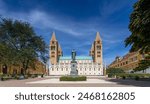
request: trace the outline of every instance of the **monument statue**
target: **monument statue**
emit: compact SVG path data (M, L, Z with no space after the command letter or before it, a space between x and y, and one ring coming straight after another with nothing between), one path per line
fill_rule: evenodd
M76 54L75 50L72 50L72 61L75 61Z
M75 59L76 55L76 51L74 50L72 50L72 57L71 66L71 70L70 75L75 76L79 75L78 74L77 67L76 57Z

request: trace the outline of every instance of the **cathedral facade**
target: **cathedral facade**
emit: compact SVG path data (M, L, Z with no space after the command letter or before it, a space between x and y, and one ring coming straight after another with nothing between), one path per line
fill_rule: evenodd
M89 56L76 56L77 67L78 75L103 75L103 69L102 46L102 40L101 40L99 32L97 32L96 35L96 37L93 43L89 52ZM55 34L53 31L52 36L50 42L50 62L49 75L70 75L71 67L71 55L69 56L63 56L63 53L60 45L57 39L56 38Z

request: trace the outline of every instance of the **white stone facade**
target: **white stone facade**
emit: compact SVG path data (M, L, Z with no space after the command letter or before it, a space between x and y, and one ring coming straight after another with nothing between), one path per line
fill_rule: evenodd
M78 75L103 75L103 65L98 64L94 64L93 61L94 60L77 60L77 65ZM70 75L71 67L71 60L60 60L58 64L54 65L51 65L50 68L50 73L48 74L53 75Z

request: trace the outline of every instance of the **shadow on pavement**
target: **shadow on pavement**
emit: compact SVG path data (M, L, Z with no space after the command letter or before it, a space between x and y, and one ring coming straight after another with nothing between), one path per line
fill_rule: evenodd
M128 85L138 87L150 87L150 81L139 81L141 80L138 81L130 79L105 79L108 81L112 82L116 82L118 84L124 85Z

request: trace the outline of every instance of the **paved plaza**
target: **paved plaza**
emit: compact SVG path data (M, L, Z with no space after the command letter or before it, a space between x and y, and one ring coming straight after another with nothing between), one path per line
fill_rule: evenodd
M77 82L71 81L59 81L59 76L48 76L44 78L34 78L22 80L12 80L4 81L0 81L0 87L150 87L150 81L142 81L128 80L116 79L112 79L105 77L91 76L87 77L87 81L75 81Z

